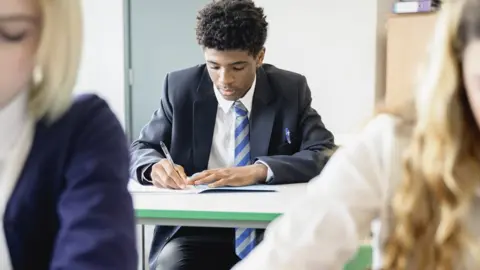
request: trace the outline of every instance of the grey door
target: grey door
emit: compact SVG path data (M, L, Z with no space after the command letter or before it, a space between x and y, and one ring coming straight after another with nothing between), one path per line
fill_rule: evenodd
M137 138L141 129L149 120L153 112L159 107L161 92L163 88L163 81L167 72L188 67L204 62L201 50L196 43L195 32L196 17L197 11L212 0L177 0L173 1L163 0L126 0L127 5L126 14L128 30L128 43L129 51L127 57L131 71L131 80L132 84L126 96L130 98L127 102L127 131L132 139ZM148 269L148 265L142 265L142 261L147 263L153 232L153 226L145 226L144 230L138 225L138 232L139 240L144 239L138 244L145 249L140 249L140 262L139 269Z
M204 62L201 50L196 43L195 32L197 11L212 0L177 0L173 1L163 0L130 0L129 14L130 22L130 63L132 70L133 84L130 90L130 111L128 127L130 127L129 133L132 138L137 138L141 129L149 120L153 112L159 107L161 92L163 88L163 83L166 73L198 64Z

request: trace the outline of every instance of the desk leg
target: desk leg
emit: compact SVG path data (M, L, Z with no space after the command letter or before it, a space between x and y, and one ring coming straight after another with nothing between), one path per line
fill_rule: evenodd
M146 251L145 250L145 225L140 223L136 225L136 242L138 257L138 265L137 270L148 270L148 264L145 255Z
M146 262L145 245L145 226L143 223L141 226L141 252L142 260L141 258L142 264L142 270L148 270L148 267Z

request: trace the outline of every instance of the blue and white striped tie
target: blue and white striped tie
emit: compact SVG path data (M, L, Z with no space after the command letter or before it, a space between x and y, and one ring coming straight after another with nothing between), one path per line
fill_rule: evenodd
M234 107L236 116L235 119L235 166L246 166L251 164L250 145L249 123L248 112L244 105L239 101L235 101ZM237 255L242 259L246 257L253 249L255 245L255 230L248 228L239 228L235 230L235 250Z

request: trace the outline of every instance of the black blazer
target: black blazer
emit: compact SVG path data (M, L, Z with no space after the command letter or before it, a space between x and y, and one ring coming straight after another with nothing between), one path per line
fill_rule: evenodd
M271 184L281 184L306 182L320 173L328 158L324 150L334 148L333 134L325 128L319 115L311 106L311 93L304 76L277 68L271 65L264 64L257 72L257 79L250 120L250 140L252 162L260 160L268 164L274 175ZM131 147L132 158L131 175L142 184L148 184L142 180L141 173L143 167L159 161L164 157L159 144L161 140L169 147L173 160L184 167L188 176L207 169L211 146L218 104L214 92L213 85L204 64L194 67L174 72L167 75L161 97L160 107L153 115L149 123L142 129L139 139L134 142ZM286 128L291 132L291 144L286 139Z
M257 70L257 79L250 119L250 142L252 163L259 159L269 165L274 176L270 184L282 184L306 182L319 174L328 159L324 150L333 149L335 145L332 133L326 129L319 115L311 106L311 92L304 76L265 64ZM157 162L164 157L159 144L161 140L169 147L173 160L184 167L186 174L190 175L207 169L218 105L213 85L205 65L201 65L170 73L166 77L163 90L161 94L160 108L154 113L149 123L143 128L139 137L131 146L132 163L130 175L142 184L150 184L142 179L141 173L144 167ZM177 228L163 226L157 228L152 249L152 255L159 251L177 230ZM286 138L286 128L291 132L291 144Z
M87 94L76 97L68 111L53 124L41 119L36 124L31 148L8 204L2 220L13 269L36 269L103 270L107 269L124 270L136 269L138 261L136 249L135 223L132 199L127 188L129 179L128 168L129 163L128 143L122 127L104 100L94 95Z

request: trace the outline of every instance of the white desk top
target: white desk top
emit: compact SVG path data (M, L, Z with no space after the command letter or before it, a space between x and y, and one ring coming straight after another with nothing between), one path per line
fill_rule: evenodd
M197 194L160 194L139 192L143 187L136 182L131 181L129 188L133 197L134 205L135 210L176 211L193 211L216 212L268 213L273 214L281 214L298 198L306 191L306 184L300 184L282 185L276 186L279 192L257 193L219 193Z

